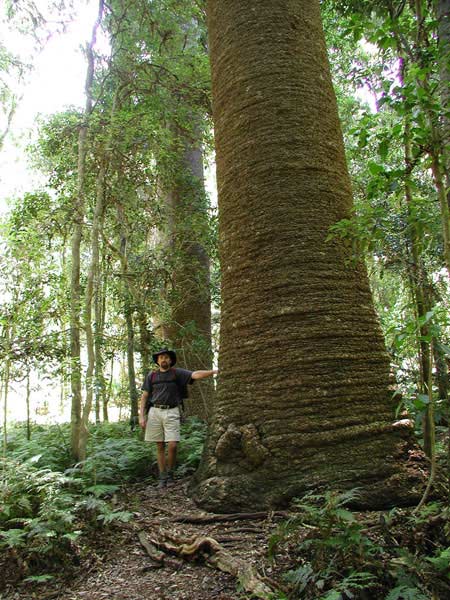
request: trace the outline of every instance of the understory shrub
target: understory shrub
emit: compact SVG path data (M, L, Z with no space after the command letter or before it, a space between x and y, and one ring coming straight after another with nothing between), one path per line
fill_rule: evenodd
M182 424L181 433L181 441L178 456L178 466L177 470L180 475L185 475L190 474L196 470L200 462L206 435L206 424L198 418L190 417Z
M356 490L343 493L329 492L323 495L309 495L294 503L298 515L284 523L272 537L269 544L270 555L274 561L280 556L288 557L289 568L282 576L287 592L278 598L299 599L341 600L352 599L421 600L450 597L450 548L448 543L450 531L450 509L439 502L430 503L416 515L412 510L396 509L386 513L353 513L345 507L357 494Z

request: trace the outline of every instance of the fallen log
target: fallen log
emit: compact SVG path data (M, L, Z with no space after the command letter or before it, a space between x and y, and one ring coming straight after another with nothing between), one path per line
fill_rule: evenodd
M222 571L230 574L237 578L245 591L250 593L257 598L266 599L273 593L273 589L266 584L259 576L251 565L239 558L235 557L213 538L207 537L198 537L190 541L181 541L177 544L173 540L171 535L172 541L168 541L164 539L156 539L145 535L144 532L140 532L138 537L145 548L143 539L153 553L153 547L162 554L169 553L190 561L199 559L203 559L206 564Z

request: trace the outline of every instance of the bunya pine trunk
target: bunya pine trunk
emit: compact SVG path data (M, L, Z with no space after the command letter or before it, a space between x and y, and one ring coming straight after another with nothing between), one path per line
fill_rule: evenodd
M353 263L350 250L339 240L329 238L329 227L352 213L352 196L336 104L325 47L318 0L280 1L208 0L208 19L218 180L222 302L218 395L203 459L191 490L197 502L212 510L231 511L248 508L279 506L308 491L331 487L338 489L360 488L360 505L379 507L408 500L415 494L416 476L406 461L411 445L411 429L404 423L394 425L393 383L387 354L374 309L364 264Z

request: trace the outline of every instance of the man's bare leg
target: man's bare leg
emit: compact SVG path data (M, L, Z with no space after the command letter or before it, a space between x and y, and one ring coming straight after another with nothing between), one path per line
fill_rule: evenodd
M157 461L159 473L159 482L158 487L164 487L166 480L166 463L165 446L165 442L156 442L157 456Z
M167 461L169 480L173 480L173 472L176 465L178 441L169 441L168 444L168 454Z

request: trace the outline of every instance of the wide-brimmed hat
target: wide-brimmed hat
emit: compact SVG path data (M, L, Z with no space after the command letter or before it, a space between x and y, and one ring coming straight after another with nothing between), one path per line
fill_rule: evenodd
M172 367L176 364L176 353L173 351L166 348L164 348L159 351L153 354L152 356L155 363L158 364L158 356L162 354L166 354L170 356L171 362Z

